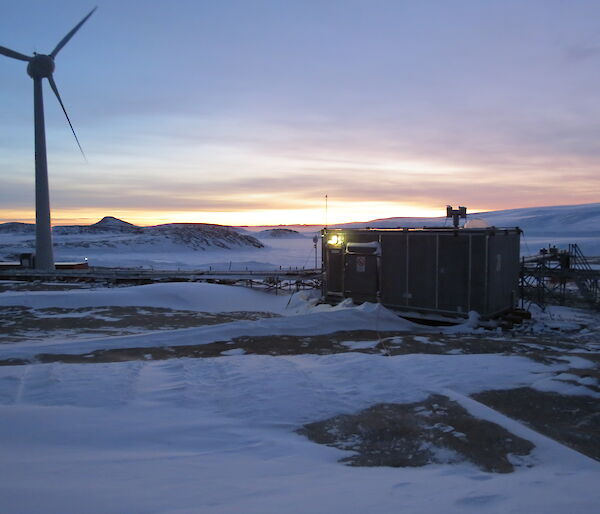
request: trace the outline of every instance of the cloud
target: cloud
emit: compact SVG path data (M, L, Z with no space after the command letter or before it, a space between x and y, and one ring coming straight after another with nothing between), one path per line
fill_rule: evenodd
M415 124L404 126L395 120L361 122L350 117L344 125L327 119L299 118L288 123L270 123L238 118L197 121L193 119L169 118L155 120L150 126L130 124L112 131L107 139L98 136L93 145L89 165L84 165L72 150L72 142L65 140L66 149L51 156L51 194L53 206L59 209L93 207L100 212L115 209L190 211L244 211L276 209L310 209L321 205L325 194L336 201L355 205L371 202L436 206L457 202L485 209L557 203L580 203L595 200L600 186L597 171L600 159L592 143L597 130L592 122L572 121L570 125L538 125L510 119L498 124L496 131L480 126L477 119L466 118L460 132L450 130L447 120L441 120L439 126ZM33 173L7 179L3 190L5 206L19 209L32 204ZM122 140L131 129L136 137Z
M244 2L228 5L189 2L184 15L168 6L156 6L139 21L133 4L106 6L106 14L94 20L60 62L59 86L90 162L82 163L59 106L50 98L46 109L52 206L58 209L92 207L100 212L110 209L240 211L312 208L321 204L324 193L351 208L372 202L434 206L458 202L484 209L595 201L600 187L600 105L597 101L598 68L597 2L582 2L577 8L558 2L484 2L430 3L382 1L377 9L360 2L304 2L284 7L266 2L259 11ZM0 199L4 208L32 208L33 172L30 80L15 67L0 86L12 102L1 104L4 124L0 125ZM17 26L8 25L16 44L25 41ZM43 35L47 21L38 16L32 21ZM109 61L110 66L97 67L93 63Z
M566 58L571 61L579 62L584 61L590 59L595 59L600 58L600 44L592 44L580 43L568 47L565 51Z

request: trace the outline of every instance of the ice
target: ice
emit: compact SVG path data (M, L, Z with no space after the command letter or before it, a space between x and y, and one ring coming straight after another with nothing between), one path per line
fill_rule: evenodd
M452 357L418 355L391 357L353 353L340 355L280 357L237 355L208 359L181 359L105 364L40 364L0 368L0 444L3 456L0 489L3 512L84 512L95 513L128 512L292 512L407 512L462 513L468 504L481 513L508 511L544 513L594 512L599 500L595 485L600 477L599 464L465 397L491 383L510 388L524 380L534 384L546 367L525 358L484 355ZM450 463L419 468L349 468L337 462L346 452L317 445L293 432L302 423L358 410L374 403L423 400L433 389L451 395L473 414L502 425L536 444L533 466L508 475L481 474L471 465Z
M380 341L342 341L340 344L354 350L365 349L371 349L375 347Z

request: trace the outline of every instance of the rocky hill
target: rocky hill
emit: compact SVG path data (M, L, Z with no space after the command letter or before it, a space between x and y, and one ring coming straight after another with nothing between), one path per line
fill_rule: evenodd
M16 234L20 235L29 234L35 234L35 225L26 223L14 222L9 222L0 224L0 234Z
M140 227L111 216L107 216L98 222L90 225L80 225L58 226L53 227L53 234L58 235L87 234L112 233L133 233L140 234L144 232L144 227Z
M53 228L53 242L56 251L65 250L75 252L79 250L114 249L123 252L133 252L137 253L156 252L204 251L214 249L225 250L263 248L263 244L256 238L232 227L208 224L190 223L167 224L145 227L140 227L113 217L105 217L99 222L89 225L57 226ZM0 223L0 257L9 258L27 251L33 251L35 244L35 225L22 223Z
M298 238L302 238L306 237L296 230L285 228L275 228L271 229L263 230L255 234L261 238L291 239Z
M247 247L262 248L263 244L257 239L250 235L241 233L232 227L216 225L189 223L174 223L160 225L149 227L144 227L143 232L146 235L166 238L174 243L198 250L206 249L212 247L224 249L229 249Z

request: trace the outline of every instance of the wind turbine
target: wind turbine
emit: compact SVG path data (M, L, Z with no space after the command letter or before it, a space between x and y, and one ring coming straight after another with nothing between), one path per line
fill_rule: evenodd
M35 162L36 240L35 269L51 271L55 269L52 242L46 147L42 84L42 79L47 78L50 85L65 115L80 150L84 157L83 151L60 96L59 92L53 77L56 56L94 12L97 7L95 7L60 41L49 55L34 53L31 57L4 47L0 46L0 54L19 60L28 62L27 73L33 79L34 89Z

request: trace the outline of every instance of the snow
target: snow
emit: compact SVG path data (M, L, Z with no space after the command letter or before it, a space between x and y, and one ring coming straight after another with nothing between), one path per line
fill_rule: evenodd
M551 244L565 249L569 243L578 243L586 256L600 256L600 203L589 204L525 208L495 211L480 213L469 213L467 219L480 219L492 226L501 227L520 227L524 232L521 239L521 254L526 255L532 255L537 253L540 248L546 248ZM359 228L363 227L380 228L412 227L419 228L426 226L430 227L451 226L451 220L445 217L435 217L433 218L393 218L373 220L368 222L347 223L338 226L345 228Z
M231 299L229 306L225 300L222 305L230 311L239 311L242 305L250 306L250 310L263 310L268 306L272 312L280 312L284 317L268 318L252 321L240 321L200 327L123 336L103 337L86 340L74 338L68 340L52 339L45 342L23 342L18 344L0 345L0 359L13 358L30 358L39 353L51 352L79 354L101 349L150 347L167 345L177 346L207 344L243 336L311 335L326 334L343 330L358 330L366 328L373 330L420 331L429 330L401 318L379 304L366 303L356 307L347 301L334 307L327 305L310 306L314 303L310 295L303 296L309 300L298 299L293 304L289 298L232 286L213 285L215 300L228 294ZM33 296L29 303L39 307L72 305L71 299L77 295L52 293ZM119 289L100 291L100 300L98 304L93 304L95 290L89 295L82 295L89 305L107 305L111 291L115 294L114 304L132 305L131 297L119 295ZM0 304L9 305L15 297L20 302L28 302L27 295L9 296L0 295ZM153 302L153 306L165 306L182 305L174 302L178 295L165 294L168 303ZM145 300L145 295L141 295L140 305L146 306L151 300ZM163 284L178 290L182 284ZM51 300L56 298L58 303L52 304Z
M281 357L238 355L221 358L77 365L47 364L0 368L0 438L3 458L0 491L3 512L76 512L99 513L122 512L296 513L403 512L458 513L472 508L478 512L593 513L600 498L594 485L600 477L599 464L466 397L492 381L505 388L535 382L548 371L545 366L523 358L486 355L452 357L416 355L392 357L351 353L333 356L301 356ZM422 400L430 391L442 391L479 417L498 423L535 444L532 468L524 467L509 475L487 474L468 464L433 465L422 468L350 468L335 462L347 452L317 445L293 432L300 424L382 402Z
M375 242L366 242L362 243L358 242L352 242L347 244L346 248L349 253L369 253L374 255L381 256L381 246L379 242L373 241ZM371 250L370 252L367 250Z
M298 238L303 238L307 237L295 230L287 228L273 228L261 231L252 234L256 237L260 239L279 238L289 239Z
M55 257L60 261L81 261L87 257L91 266L119 266L163 269L264 270L284 268L311 268L315 266L314 235L319 235L320 226L239 227L217 227L188 224L174 224L151 227L138 227L114 218L107 217L96 225L81 227L54 227ZM521 255L537 254L538 250L551 244L564 248L570 243L578 243L586 256L600 256L600 204L517 209L469 214L498 227L519 227L524 230L521 240ZM14 255L33 249L33 225L8 223L0 225L0 258L14 260ZM440 218L394 218L338 225L346 228L375 227L385 228L400 227L448 226L449 219ZM253 246L243 239L248 236L256 237L264 247L260 248ZM318 244L316 263L320 265L320 244ZM274 234L286 234L291 237L273 237ZM219 244L229 246L222 249Z
M53 229L54 252L57 261L67 261L80 262L87 258L90 266L106 266L137 267L161 269L205 269L238 271L289 268L313 268L315 261L315 252L312 234L291 233L293 237L273 237L273 230L256 233L244 229L198 224L169 224L150 227L137 227L115 218L106 217L98 223L88 226L60 226ZM24 252L32 252L34 247L33 225L8 223L0 225L0 260L14 260L14 256ZM277 229L276 234L290 234L289 230Z
M279 238L260 239L265 248L246 246L230 249L211 247L201 251L177 245L165 238L154 236L152 240L148 238L133 245L128 242L129 238L121 240L111 234L107 246L95 246L82 244L82 237L78 236L71 242L68 235L61 238L64 244L60 245L59 237L55 237L59 244L55 244L55 254L57 261L80 261L87 258L91 266L136 267L158 269L194 269L226 271L269 270L304 268L313 268L315 260L314 246L310 238ZM21 245L27 242L32 243L31 237L26 239L0 234L0 248L3 241L10 241L10 245L6 244L7 251L17 252L21 250ZM97 240L97 236L87 236L91 240ZM318 262L320 266L320 246L318 250Z
M253 311L283 313L289 300L288 296L277 296L246 288L235 288L232 293L232 287L206 283L159 283L147 285L117 288L102 288L82 290L13 292L0 293L0 306L13 305L20 305L34 308L65 307L134 306L159 307L190 310L215 313L220 312Z
M234 349L223 351L222 350L221 355L226 356L239 355L243 355L245 354L245 350L241 348L234 348Z
M418 342L420 343L432 345L437 346L443 346L443 344L442 343L430 340L430 338L425 336L414 336L413 339Z
M525 387L562 394L600 397L590 389L599 383L592 377L575 374L593 366L585 357L564 357L550 364L515 355L465 354L460 349L444 354L387 355L366 353L378 343L363 335L341 343L349 352L329 355L259 356L234 347L213 358L154 360L149 352L138 361L100 363L90 360L87 364L41 363L0 367L0 512L5 513L111 513L134 512L171 513L422 513L468 513L595 514L600 503L600 464L469 397L483 390ZM353 305L349 299L334 307L318 304L318 295L307 291L277 296L253 289L201 283L175 283L129 287L0 293L0 308L22 305L37 309L115 306L157 307L215 313L262 310L279 316L183 329L87 339L57 334L45 340L0 344L0 359L32 358L41 353L87 354L95 350L206 344L246 336L306 336L353 330L396 331L426 345L440 345L433 335L481 334L476 313L459 326L448 328L416 326L377 304ZM350 468L337 461L350 453L314 443L294 432L303 424L345 413L351 414L380 402L419 402L433 393L447 395L475 416L498 424L535 444L532 454L524 459L512 457L518 469L510 474L484 473L471 464L441 464L415 468ZM141 254L126 248L93 249L93 263L165 267L181 266L220 269L277 269L281 266L313 267L314 257L311 228L303 228L304 238L278 238L257 234L269 248L219 249L183 252L170 245L147 247ZM554 306L543 311L533 308L534 321L528 325L529 335L575 333L592 337L599 325L597 314ZM549 215L523 210L487 218L493 225L505 220L510 227L528 218L533 232L543 230L535 217ZM593 216L595 205L576 210L559 209L548 230L566 226L562 234L570 239L566 214ZM59 259L78 259L85 247L58 247ZM32 236L4 233L1 241L23 241ZM77 321L78 313L63 313ZM596 244L597 232L588 237ZM401 334L392 342L402 344Z
M354 350L366 349L370 349L375 347L378 343L378 341L342 341L340 344Z
M551 305L542 310L538 305L533 304L528 307L532 314L534 323L531 327L532 331L538 333L560 330L565 331L586 331L585 326L597 327L598 320L591 311L581 311L562 306Z

